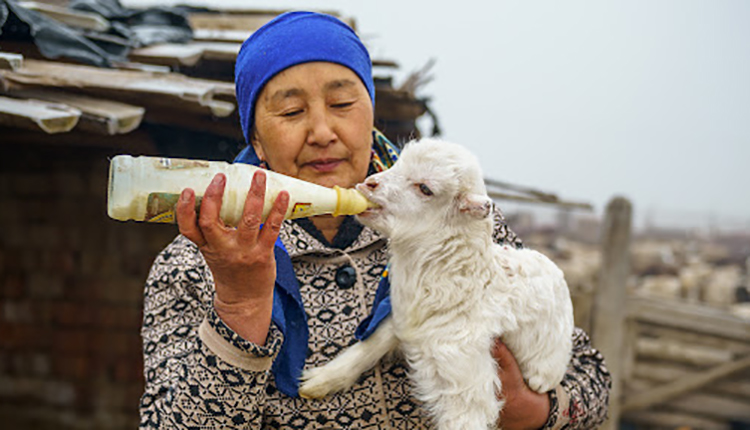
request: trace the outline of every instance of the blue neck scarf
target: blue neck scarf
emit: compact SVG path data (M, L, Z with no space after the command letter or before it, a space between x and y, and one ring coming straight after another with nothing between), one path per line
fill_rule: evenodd
M283 334L284 338L280 351L272 367L277 388L289 397L298 397L299 381L307 355L309 331L299 286L289 254L280 239L277 239L274 250L277 273L273 300L272 321ZM367 339L391 312L390 285L387 267L382 274L373 304L371 314L362 321L355 332L355 338L361 341ZM386 137L374 129L371 164L371 169L376 172L390 168L397 159L399 151ZM259 165L260 161L250 144L235 158L234 162Z

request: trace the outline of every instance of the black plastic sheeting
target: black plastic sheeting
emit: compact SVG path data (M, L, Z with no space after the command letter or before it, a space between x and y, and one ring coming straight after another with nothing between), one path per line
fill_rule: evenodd
M35 11L25 9L14 0L0 0L0 48L3 40L16 41L32 41L44 57L51 59L64 58L85 64L103 67L110 67L119 62L126 62L129 52L135 48L161 43L185 43L192 40L193 34L188 21L186 8L178 7L156 7L140 10L132 10L122 7L118 0L71 0L68 9L98 14L110 22L110 29L106 32L99 32L70 27Z

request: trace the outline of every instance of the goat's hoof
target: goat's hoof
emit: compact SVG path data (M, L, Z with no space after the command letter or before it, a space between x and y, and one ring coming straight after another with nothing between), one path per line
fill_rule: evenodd
M325 397L330 393L329 384L326 383L325 378L320 369L312 369L303 372L299 393L300 397L307 399L321 399Z
M315 398L308 395L308 394L301 389L299 391L299 396L304 399L308 400L312 400Z

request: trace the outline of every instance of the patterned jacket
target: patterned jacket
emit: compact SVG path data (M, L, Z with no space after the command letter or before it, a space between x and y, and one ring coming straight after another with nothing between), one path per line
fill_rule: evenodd
M159 254L154 263L145 287L143 338L146 387L140 404L141 428L152 429L182 428L299 429L428 429L430 423L418 401L412 397L407 376L407 367L400 354L394 353L362 376L353 388L320 401L286 397L276 388L270 368L283 340L281 332L272 324L265 345L256 345L241 338L222 322L213 309L214 286L212 276L196 246L180 235ZM358 324L369 314L379 279L387 261L385 238L348 218L332 246L307 222L285 222L279 235L291 257L300 286L310 331L306 368L323 365L355 341L353 335ZM604 420L611 381L601 355L592 348L585 333L577 329L574 335L574 352L566 378L550 395L551 411L546 428L584 429L593 428ZM498 211L496 215L495 241L520 246L520 242L507 227Z

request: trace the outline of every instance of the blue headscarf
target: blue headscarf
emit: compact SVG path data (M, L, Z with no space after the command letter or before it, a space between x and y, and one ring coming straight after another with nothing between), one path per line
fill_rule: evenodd
M260 161L251 144L251 135L257 98L266 83L280 72L292 66L308 62L323 61L340 64L354 71L366 87L374 106L375 95L371 61L367 51L352 29L332 16L309 12L290 12L278 16L251 35L243 44L237 59L235 73L236 95L243 133L248 144L235 159L235 162L258 165ZM272 322L284 333L284 341L272 368L277 388L287 396L298 397L299 380L306 360L309 334L306 315L292 262L281 240L277 239L274 251L277 268L277 275L273 301ZM383 274L377 290L372 312L361 324L354 336L360 340L366 339L390 313L389 284L386 270ZM373 171L381 171L391 166L398 157L398 149L377 131L373 131L372 166Z
M235 86L241 125L246 142L250 143L257 98L267 82L280 72L292 66L304 63L320 61L340 64L350 69L361 79L367 90L374 106L375 90L372 75L372 64L368 52L354 31L347 25L333 16L311 12L298 11L281 14L256 31L243 43L237 58L235 68Z

